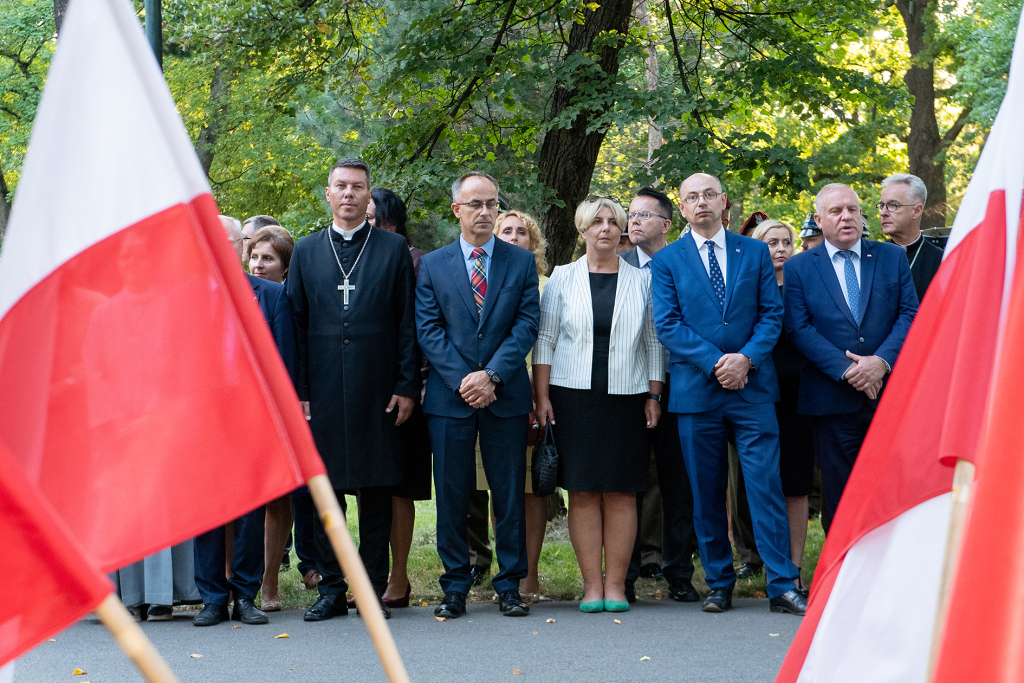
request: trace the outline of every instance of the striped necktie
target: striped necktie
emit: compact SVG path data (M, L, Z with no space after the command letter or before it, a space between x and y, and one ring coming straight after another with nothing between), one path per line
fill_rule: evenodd
M478 315L481 315L487 288L486 273L483 258L486 252L480 247L476 247L470 257L475 259L471 277L471 283L477 308Z

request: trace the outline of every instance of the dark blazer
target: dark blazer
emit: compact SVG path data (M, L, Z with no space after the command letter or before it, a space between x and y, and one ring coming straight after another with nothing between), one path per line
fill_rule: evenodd
M293 318L289 299L284 285L251 275L246 275L271 331L282 359L294 385L296 378L296 365L297 357Z
M704 412L720 406L727 392L712 375L714 366L724 353L743 353L754 362L746 386L736 392L749 403L770 403L780 400L776 374L771 354L782 328L783 309L768 248L765 243L726 231L727 264L725 306L720 306L691 232L656 253L652 263L654 317L659 340L670 352L670 369L673 388L668 411L680 413Z
M634 246L633 248L620 254L621 258L634 267L639 268L639 258L637 252L639 248L638 246Z
M810 415L853 413L862 406L865 395L841 379L851 364L847 350L859 355L877 355L893 367L918 308L918 301L906 256L902 248L891 244L861 239L861 269L860 326L855 322L824 243L787 261L784 267L785 331L791 341L807 360L801 373L799 413Z
M489 368L501 377L504 384L496 389L496 400L487 407L496 417L510 417L528 414L532 409L532 393L524 359L536 342L539 324L539 296L536 263L533 253L496 239L489 268L488 283L482 313L479 317L459 241L422 256L416 291L416 320L420 347L430 366L423 407L426 414L455 418L470 417L475 411L458 393L462 380L470 373Z

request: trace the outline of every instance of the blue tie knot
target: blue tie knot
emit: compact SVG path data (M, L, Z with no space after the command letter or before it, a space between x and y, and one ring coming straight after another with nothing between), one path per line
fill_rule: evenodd
M854 253L850 250L841 250L837 252L842 258L847 259L852 259Z

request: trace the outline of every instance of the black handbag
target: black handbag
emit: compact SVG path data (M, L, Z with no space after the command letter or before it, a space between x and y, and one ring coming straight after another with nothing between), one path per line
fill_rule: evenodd
M539 496L546 496L554 493L557 485L558 469L558 455L553 434L552 422L549 420L544 431L543 435L534 448L531 469L531 474L533 494Z

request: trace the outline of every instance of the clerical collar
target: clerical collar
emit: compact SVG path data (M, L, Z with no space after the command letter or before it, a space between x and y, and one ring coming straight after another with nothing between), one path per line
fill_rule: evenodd
M346 230L340 229L337 225L332 222L332 229L342 236L345 241L351 241L356 233L368 224L365 220L360 226L355 229L351 230Z

